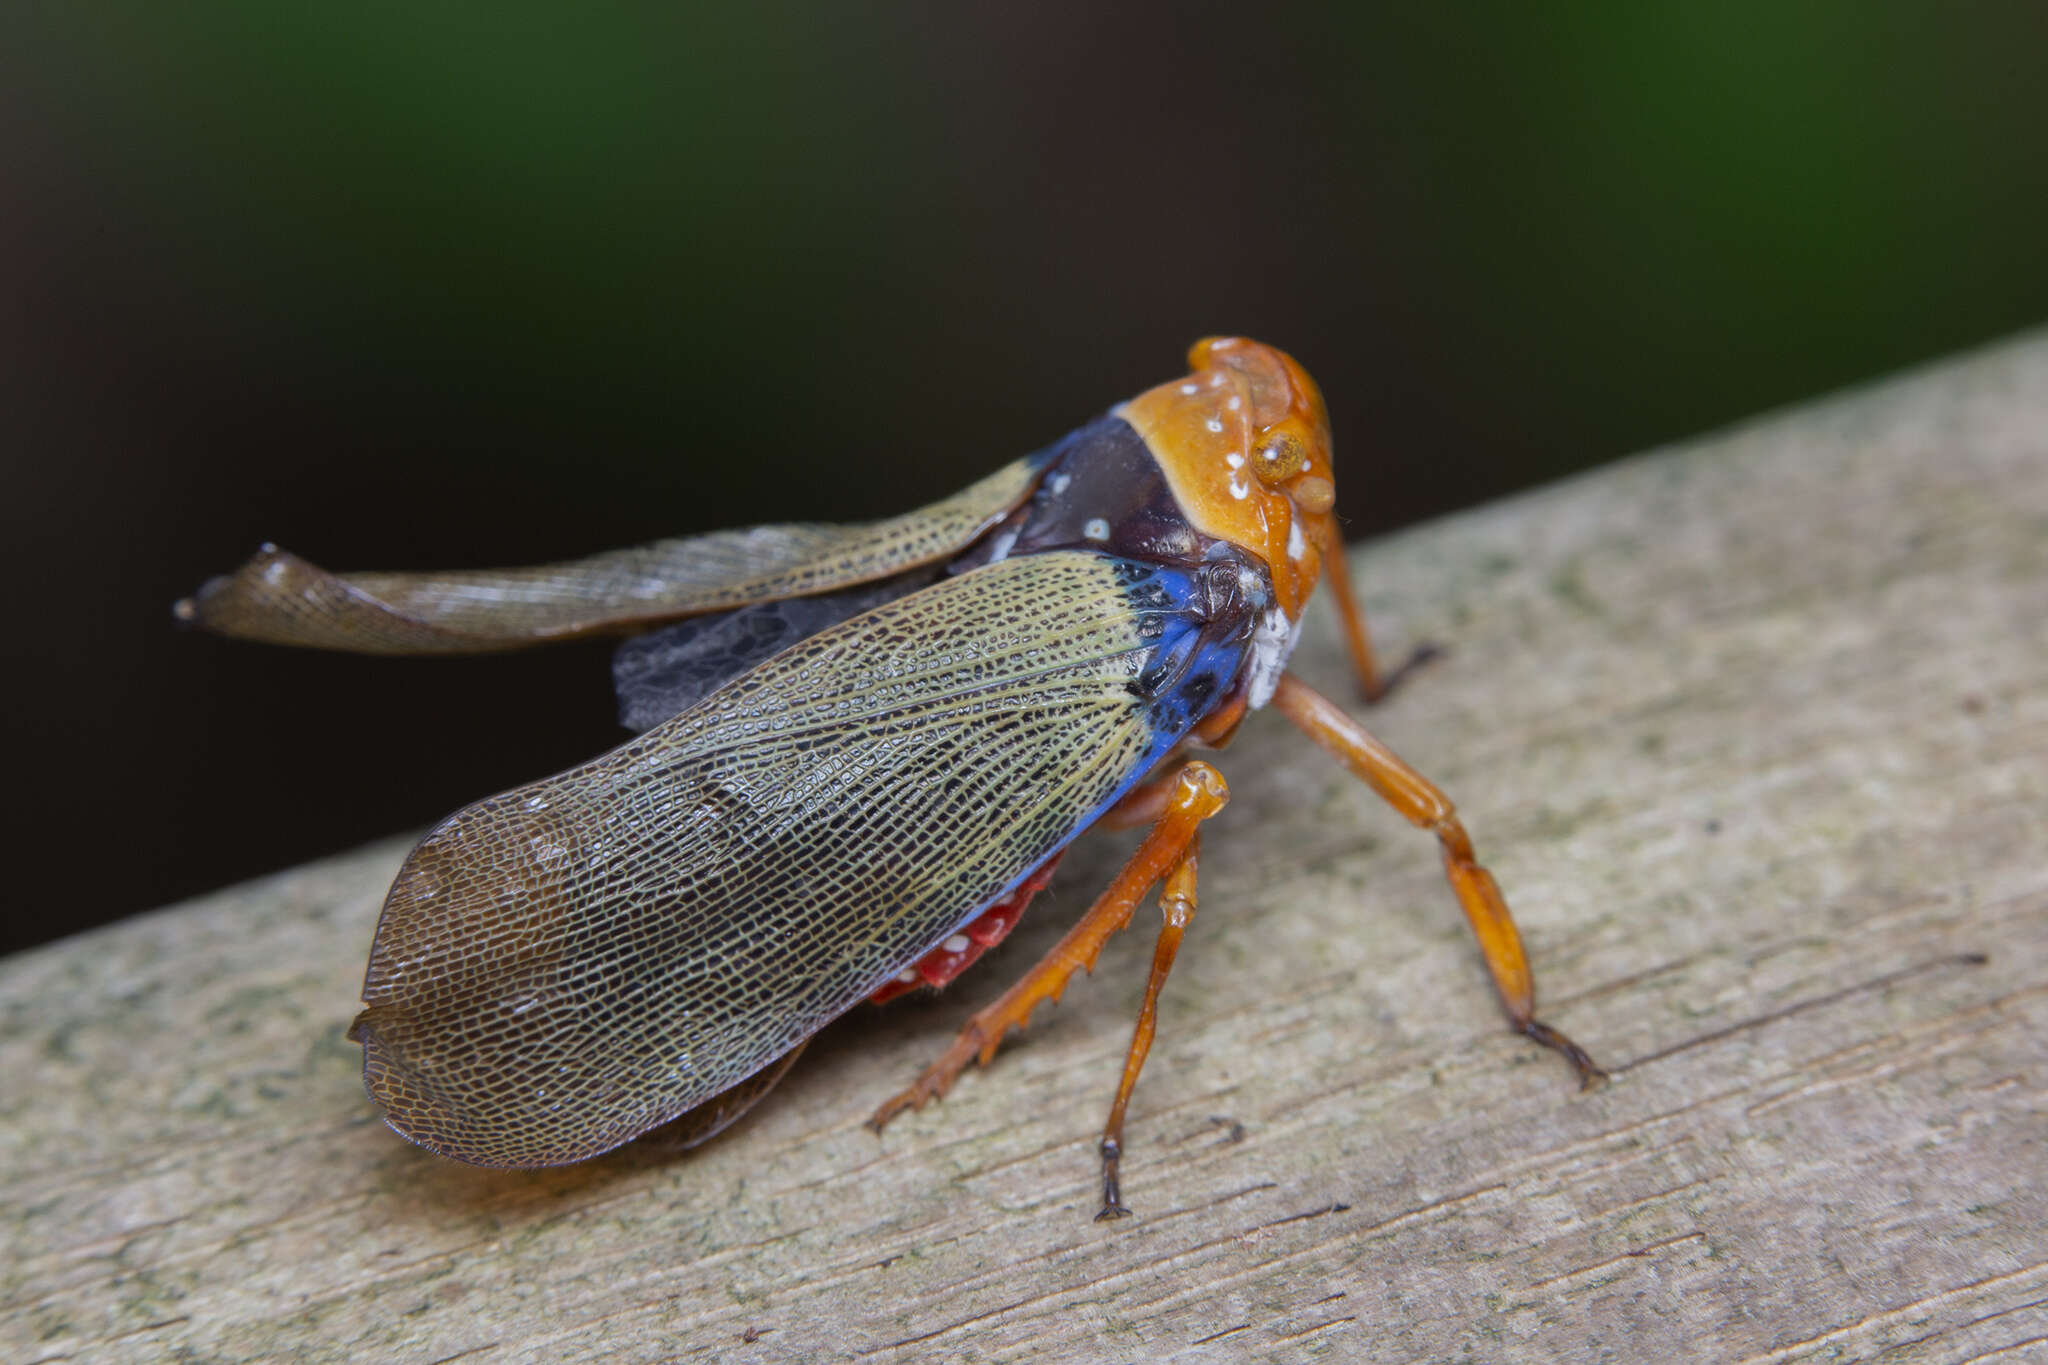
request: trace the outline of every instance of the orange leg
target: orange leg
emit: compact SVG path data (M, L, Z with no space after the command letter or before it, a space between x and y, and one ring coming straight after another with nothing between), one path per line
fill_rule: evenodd
M1353 594L1340 539L1333 535L1324 556L1324 571L1364 699L1370 704L1382 701L1417 668L1437 657L1440 651L1435 645L1421 645L1390 674L1381 675L1365 620Z
M1124 1069L1099 1148L1103 1166L1103 1205L1095 1217L1098 1222L1127 1216L1130 1211L1121 1201L1118 1166L1122 1150L1122 1132L1127 1106L1155 1034L1158 998L1173 964L1182 937L1196 907L1197 862L1200 838L1196 832L1167 876L1161 899L1163 921L1148 982Z
M1436 833L1442 847L1446 874L1475 933L1505 1012L1517 1031L1563 1055L1574 1067L1584 1088L1592 1088L1607 1076L1586 1052L1561 1033L1536 1019L1533 979L1521 940L1508 908L1491 874L1477 862L1469 837L1446 796L1335 705L1289 674L1283 674L1272 702L1276 708L1330 754L1336 757L1411 823Z
M1193 871L1188 853L1200 824L1223 808L1229 794L1220 774L1207 763L1192 760L1177 773L1171 801L1123 869L1081 920L1024 976L991 1005L974 1015L949 1047L912 1085L883 1104L868 1121L877 1132L896 1115L943 1095L969 1063L988 1064L1006 1030L1022 1026L1038 1003L1058 999L1074 971L1091 969L1105 943L1128 922L1139 899L1152 884L1186 864L1190 908ZM1151 1038L1150 1018L1141 1015L1140 1030L1144 1046L1133 1043L1134 1060L1127 1062L1124 1086L1112 1118L1112 1134L1120 1131L1123 1101ZM1148 992L1148 1010L1156 989ZM1155 975L1164 975L1155 961Z

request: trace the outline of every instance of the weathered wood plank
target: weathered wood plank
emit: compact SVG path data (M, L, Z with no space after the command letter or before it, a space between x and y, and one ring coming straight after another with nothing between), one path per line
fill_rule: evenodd
M1074 914L1117 850L1078 853L1017 935L941 1002L862 1012L835 1030L745 1126L685 1160L632 1153L540 1175L474 1171L423 1154L383 1131L360 1093L347 1024L377 902L405 847L396 840L0 963L1 1356L8 1360L1049 1360L1480 1359L1959 1360L2048 1339L2048 800L2048 337L2038 337L1413 531L1363 551L1354 563L1389 651L1426 636L1452 649L1371 723L1454 795L1524 921L1551 1016L1614 1066L1612 1087L1580 1097L1560 1064L1504 1033L1427 838L1407 829L1285 727L1262 716L1223 758L1235 801L1207 839L1203 893L1129 1127L1131 1221L1093 1225L1093 1144L1149 956L1149 933L1128 936L988 1072L876 1139L859 1122ZM1297 668L1336 689L1343 668L1322 622Z

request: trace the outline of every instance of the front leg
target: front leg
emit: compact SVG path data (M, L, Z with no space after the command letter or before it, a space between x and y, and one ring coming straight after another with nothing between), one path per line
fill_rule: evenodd
M1337 614L1363 700L1371 706L1383 702L1417 670L1442 655L1441 647L1427 642L1417 646L1406 659L1390 671L1382 674L1365 619L1352 588L1340 538L1333 538L1324 556L1324 574L1330 589L1330 598Z
M1574 1067L1583 1088L1591 1089L1606 1080L1606 1073L1585 1051L1559 1031L1535 1018L1535 990L1524 947L1507 905L1491 874L1476 860L1470 838L1445 795L1334 704L1289 674L1282 674L1272 705L1330 754L1334 756L1412 823L1436 833L1442 848L1446 874L1475 934L1502 1005L1516 1031L1561 1054Z

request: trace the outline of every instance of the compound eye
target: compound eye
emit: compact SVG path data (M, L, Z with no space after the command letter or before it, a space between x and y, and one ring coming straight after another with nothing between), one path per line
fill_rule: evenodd
M1252 458L1253 471L1261 481L1270 485L1277 485L1297 475L1307 466L1308 458L1306 447L1299 437L1290 432L1279 432L1254 451Z

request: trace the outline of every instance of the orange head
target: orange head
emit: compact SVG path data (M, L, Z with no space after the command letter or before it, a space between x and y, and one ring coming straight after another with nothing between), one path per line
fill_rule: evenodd
M1147 391L1114 410L1146 440L1184 512L1199 531L1242 547L1269 565L1277 603L1290 620L1298 620L1329 548L1338 543L1327 414L1318 388L1296 361L1278 349L1245 338L1212 336L1196 343L1188 353L1193 374Z

